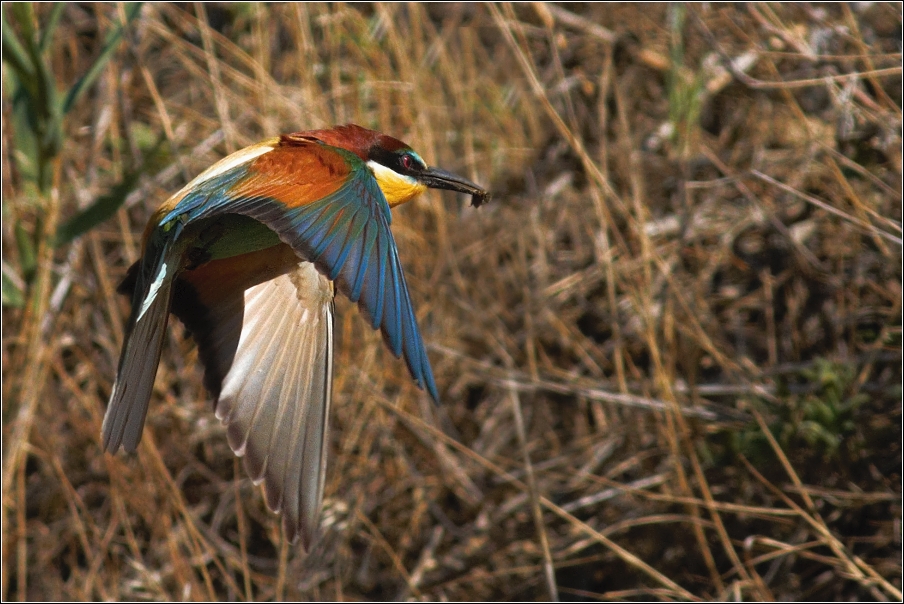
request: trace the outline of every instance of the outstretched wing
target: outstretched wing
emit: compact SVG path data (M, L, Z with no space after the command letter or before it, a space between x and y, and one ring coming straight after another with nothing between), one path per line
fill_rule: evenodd
M258 252L211 262L195 270L186 271L177 282L172 311L183 321L197 342L205 370L205 385L217 399L216 413L226 426L230 447L243 458L246 470L255 483L263 483L269 508L282 514L286 533L292 539L301 536L304 547L308 550L316 533L324 488L332 378L333 336L333 287L309 262L301 262L288 246L282 245ZM285 273L285 260L291 265Z
M414 380L438 402L438 394L390 227L390 209L375 179L363 161L350 152L307 139L282 138L271 150L256 156L250 161L214 174L194 185L162 220L162 224L172 221L190 222L225 214L240 214L256 219L270 228L302 258L315 264L319 271L337 284L339 290L359 305L374 329L381 329L385 342L394 355L404 359Z

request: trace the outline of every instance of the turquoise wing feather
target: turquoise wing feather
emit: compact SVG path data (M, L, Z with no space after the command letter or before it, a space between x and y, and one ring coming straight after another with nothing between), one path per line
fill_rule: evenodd
M254 218L270 228L303 259L313 262L352 302L356 302L374 329L381 329L385 342L395 356L403 358L413 378L437 402L439 398L431 368L417 323L395 242L390 229L391 219L390 208L375 179L363 161L356 156L338 148L316 145L316 152L341 153L350 170L333 192L315 201L294 199L291 191L299 175L255 174L253 162L241 165L198 185L162 220L161 225L173 221L192 222L226 214L239 214Z

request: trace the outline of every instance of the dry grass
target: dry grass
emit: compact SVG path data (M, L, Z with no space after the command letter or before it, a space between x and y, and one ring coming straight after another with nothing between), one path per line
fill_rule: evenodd
M174 599L678 599L901 599L901 208L901 5L863 3L857 7L760 5L664 6L440 5L146 5L104 72L66 121L66 137L48 194L38 194L23 173L8 88L3 97L3 269L28 300L3 312L3 598L11 600ZM201 385L196 352L177 327L171 328L142 445L134 456L102 454L98 435L123 336L126 305L112 290L138 252L138 235L155 205L220 156L272 134L351 121L389 132L411 143L427 160L492 187L496 199L478 210L436 193L395 213L394 228L444 404L435 409L345 299L339 302L336 399L321 540L308 554L284 543L277 521L235 461ZM59 83L70 83L86 70L124 10L118 5L69 5L48 52ZM143 165L140 187L115 216L63 248L44 244L61 223ZM39 242L32 264L21 241Z

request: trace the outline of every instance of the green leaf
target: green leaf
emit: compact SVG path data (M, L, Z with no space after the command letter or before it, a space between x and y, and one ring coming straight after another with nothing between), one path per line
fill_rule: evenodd
M36 20L32 3L23 2L21 3L10 3L13 15L21 30L25 39L25 43L30 46L34 43L35 37L34 25Z
M35 117L31 111L30 98L25 89L20 87L13 95L12 104L11 121L13 126L10 130L14 139L13 154L20 173L27 179L33 181L37 180L38 145L37 136L34 126Z
M66 4L65 2L60 2L53 5L48 22L41 33L41 38L39 44L40 50L42 53L47 51L49 45L53 38L53 36Z
M2 31L2 44L3 58L13 69L17 75L20 81L20 85L33 80L34 74L31 68L27 52L16 34L7 21L5 10L0 13L0 31Z
M68 243L109 218L121 207L127 197L137 185L141 172L137 171L125 175L122 181L113 188L109 193L98 198L93 204L79 212L60 226L57 231L54 241L54 247L58 247Z
M2 306L20 308L25 305L24 282L20 276L15 273L14 269L4 262L2 265Z
M87 88L97 79L106 63L111 57L123 35L125 27L140 11L141 3L135 3L126 5L126 22L121 24L114 30L108 33L102 51L85 75L81 78L70 88L62 107L62 114L66 114Z
M19 254L20 264L22 272L26 279L35 272L37 265L37 258L36 247L32 235L27 232L25 228L21 223L17 223L14 228L15 237Z
M109 218L121 207L130 193L137 187L140 175L156 169L167 155L165 148L166 138L161 134L152 147L146 151L142 165L135 169L127 172L121 181L111 189L109 193L100 197L92 204L79 212L64 223L59 226L53 242L54 247L59 247L70 242Z
M50 61L45 56L65 8L63 3L55 5L50 12L43 31L36 30L37 24L33 6L29 3L18 3L5 6L0 14L3 59L12 69L11 85L13 89L14 109L17 119L16 127L17 139L22 141L31 166L33 178L42 192L46 192L50 185L53 161L61 149L64 138L64 117L88 88L96 81L121 40L125 26L140 12L140 3L126 6L126 21L108 33L101 52L89 69L68 91L62 102ZM13 20L22 35L18 37L7 19L8 15Z

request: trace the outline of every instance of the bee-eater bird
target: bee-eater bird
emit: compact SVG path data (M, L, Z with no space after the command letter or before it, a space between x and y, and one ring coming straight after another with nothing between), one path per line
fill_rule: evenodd
M489 197L483 188L461 177L427 165L407 144L386 135L351 124L345 126L282 135L233 153L199 175L160 207L144 230L142 258L131 267L118 291L131 297L131 313L116 376L102 428L103 449L134 451L139 443L158 366L169 312L178 316L197 343L206 387L215 400L216 415L226 426L229 443L256 484L263 482L268 506L283 515L283 525L290 540L300 536L307 550L315 534L323 493L332 380L334 287L356 303L374 329L380 328L386 344L396 357L403 357L415 382L437 402L438 395L390 227L390 208L411 200L430 187L468 193L476 207Z

